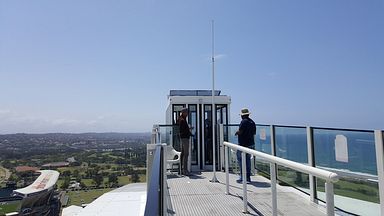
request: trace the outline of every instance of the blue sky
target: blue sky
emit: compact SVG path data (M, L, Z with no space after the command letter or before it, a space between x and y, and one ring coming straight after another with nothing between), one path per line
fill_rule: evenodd
M0 133L26 132L31 133L58 132L149 132L154 123L164 123L169 89L211 89L211 20L215 20L216 88L232 98L232 123L239 122L237 112L243 107L248 107L257 123L274 124L304 125L366 129L384 129L384 72L384 1L339 0L241 1L157 1L153 0L115 1L84 0L52 1L47 0L25 1L0 0Z

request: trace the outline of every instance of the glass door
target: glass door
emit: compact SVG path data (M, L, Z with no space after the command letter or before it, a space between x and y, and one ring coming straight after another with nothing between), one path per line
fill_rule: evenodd
M224 166L224 147L222 146L220 146L220 138L219 129L218 125L220 124L224 124L224 125L228 124L228 118L227 105L223 104L220 104L216 105L216 120L217 124L216 131L216 144L217 142L216 149L216 160L217 164L220 164L222 169ZM223 128L224 130L224 134L228 134L227 132L228 128ZM224 140L227 140L226 137L224 137Z
M193 104L188 106L189 112L188 122L191 128L192 128L191 133L192 131L191 144L191 154L190 156L192 165L197 165L198 163L198 151L197 128L198 130L197 124L198 120L197 111L197 105L195 104Z
M200 125L201 131L202 137L201 135L202 150L200 153L200 159L203 163L201 166L202 169L211 169L213 162L213 141L212 136L213 132L212 129L213 125L212 118L212 104L204 104L202 111L202 118ZM221 105L216 105L215 117L215 128L219 124L228 124L228 120L227 105L223 105L219 104ZM222 150L219 145L219 139L217 128L215 132L216 152L216 165L221 163L221 155L222 157L221 150Z
M203 112L204 118L204 126L203 124L204 132L204 137L203 146L204 144L203 153L203 157L204 165L212 165L213 160L212 140L213 142L212 135L212 105L208 104L209 105L205 104L204 107L204 114Z

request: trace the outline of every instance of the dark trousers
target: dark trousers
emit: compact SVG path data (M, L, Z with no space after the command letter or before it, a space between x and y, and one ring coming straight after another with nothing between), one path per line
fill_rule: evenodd
M189 142L190 142L189 138L181 138L181 161L182 173L188 173L188 166L189 148Z
M246 154L246 175L247 181L250 181L251 171L251 166L250 155L248 154ZM240 171L240 179L242 180L243 177L242 172L242 153L241 151L237 151L237 159L239 163Z

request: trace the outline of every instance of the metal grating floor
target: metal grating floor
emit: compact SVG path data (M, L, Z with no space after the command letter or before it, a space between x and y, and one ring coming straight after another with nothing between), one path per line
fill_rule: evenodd
M181 177L169 174L167 182L169 190L169 198L168 203L172 205L168 210L169 215L179 215L181 216L188 215L194 216L221 215L219 216L228 215L232 216L237 215L244 215L243 211L242 190L242 185L236 182L238 175L230 174L230 195L225 195L225 173L221 172L216 172L219 183L212 183L208 181L212 178L212 172L204 172L200 173L196 173L191 176L185 176ZM278 215L293 215L324 216L326 211L324 207L314 204L304 197L277 185L278 197ZM248 207L249 215L272 215L271 208L271 190L269 181L261 176L252 176L252 182L247 187Z

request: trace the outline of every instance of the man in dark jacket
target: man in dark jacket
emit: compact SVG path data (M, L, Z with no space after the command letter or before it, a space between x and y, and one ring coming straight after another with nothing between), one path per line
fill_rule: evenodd
M186 120L186 119L188 115L188 109L184 107L181 111L181 114L177 122L179 126L180 135L181 149L181 160L182 174L185 175L189 175L188 166L189 147L190 137L192 135L188 124Z
M248 109L247 108L243 108L240 113L242 120L240 124L239 129L239 130L234 134L238 136L238 141L239 145L253 149L255 144L254 140L254 136L256 133L256 126L254 122L251 118L249 118L250 113ZM250 155L246 153L246 177L247 183L251 181L250 177L251 173L250 166ZM240 179L236 181L238 182L242 182L242 161L241 152L237 150L237 158L239 163L240 171Z

